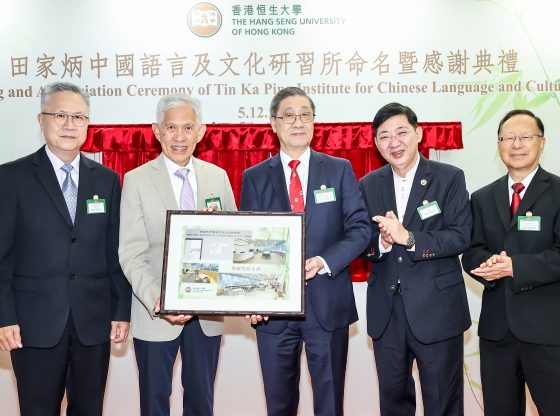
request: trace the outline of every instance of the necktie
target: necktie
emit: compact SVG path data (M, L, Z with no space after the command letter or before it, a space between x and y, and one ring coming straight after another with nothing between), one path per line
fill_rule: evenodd
M71 175L71 171L73 170L73 166L70 164L64 164L61 168L66 174L65 178L62 185L62 189L63 195L73 224L74 223L76 211L77 201L77 187Z
M513 218L516 212L521 201L520 194L525 188L523 184L521 183L514 183L512 186L513 191L511 205L511 214L512 218Z
M301 162L298 160L291 160L288 164L291 169L289 191L289 195L291 207L292 212L304 212L304 201L302 187L300 179L296 169Z
M183 180L183 184L181 189L179 201L181 210L189 210L193 211L196 210L196 207L193 190L187 178L189 170L186 168L177 170L174 174Z

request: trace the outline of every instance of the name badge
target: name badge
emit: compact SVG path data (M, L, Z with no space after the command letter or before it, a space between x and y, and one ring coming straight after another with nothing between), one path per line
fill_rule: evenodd
M314 190L314 199L316 204L318 204L332 202L336 201L336 197L334 188L328 188L327 189L325 185L321 185L321 189Z
M211 197L207 199L205 199L205 202L206 208L211 208L209 207L213 204L216 204L219 211L220 210L221 212L222 208L220 197L213 197L211 194Z
M105 214L106 212L106 208L105 199L98 199L95 195L93 199L89 199L86 201L87 207L87 214Z
M423 220L424 220L439 214L441 213L441 211L437 202L438 201L433 201L429 203L424 203L423 205L418 207L417 210L422 221Z
M518 227L517 227L519 231L541 231L541 216L518 216Z

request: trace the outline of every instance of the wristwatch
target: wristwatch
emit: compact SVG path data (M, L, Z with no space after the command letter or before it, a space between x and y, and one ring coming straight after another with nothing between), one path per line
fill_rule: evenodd
M415 244L415 239L414 234L410 231L408 231L408 237L405 245L407 249L411 249Z

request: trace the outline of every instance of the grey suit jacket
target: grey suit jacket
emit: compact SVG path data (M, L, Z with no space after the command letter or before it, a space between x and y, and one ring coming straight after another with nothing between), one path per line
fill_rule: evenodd
M125 174L122 192L119 255L120 262L125 275L131 284L134 293L131 316L132 334L135 338L150 341L167 341L175 339L181 332L183 325L174 325L162 318L154 316L152 312L157 300L160 296L166 217L167 210L179 210L169 176L163 155ZM204 200L212 195L220 197L223 211L237 211L232 189L226 172L221 168L193 157L193 161L197 185L197 206L202 209L205 205ZM208 336L215 336L223 333L223 317L199 317L203 332Z

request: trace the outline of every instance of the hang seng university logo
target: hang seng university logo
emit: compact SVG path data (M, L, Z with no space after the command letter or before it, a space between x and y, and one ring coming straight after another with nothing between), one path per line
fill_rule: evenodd
M210 37L214 35L219 31L222 24L222 17L218 8L210 3L198 3L189 10L188 17L188 25L191 31L198 36L203 37Z

